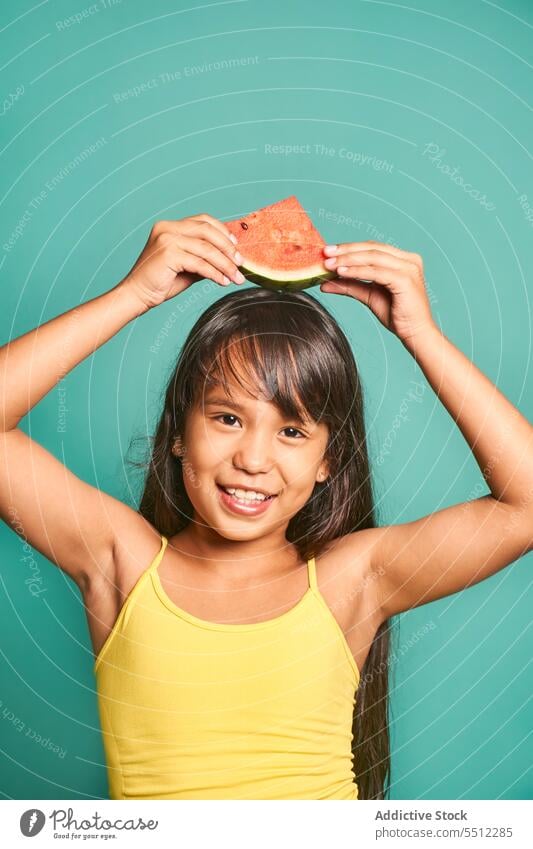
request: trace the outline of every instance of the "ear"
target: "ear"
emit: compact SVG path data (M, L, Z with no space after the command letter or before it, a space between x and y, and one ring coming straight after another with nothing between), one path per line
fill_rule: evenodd
M322 482L326 480L329 475L329 470L327 462L323 461L319 468L317 472L316 478L316 482Z
M171 451L173 455L177 457L181 457L183 453L184 448L182 444L181 439L178 435L174 440Z

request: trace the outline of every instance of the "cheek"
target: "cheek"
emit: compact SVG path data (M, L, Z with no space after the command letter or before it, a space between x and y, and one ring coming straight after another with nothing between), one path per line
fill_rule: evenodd
M216 428L201 423L198 428L192 433L191 440L191 457L198 469L209 470L218 463L226 459L231 458L233 441L226 434L222 433Z
M314 454L308 455L303 452L292 456L285 458L285 462L280 464L286 481L295 491L307 494L312 490L315 484L316 469L318 465Z
M183 479L184 485L191 502L204 498L209 500L218 493L214 480L221 467L220 453L213 449L213 445L198 438L194 435L191 449L187 450L186 455L182 462Z
M201 484L201 478L195 465L190 459L184 458L181 463L184 486L189 496L200 488Z

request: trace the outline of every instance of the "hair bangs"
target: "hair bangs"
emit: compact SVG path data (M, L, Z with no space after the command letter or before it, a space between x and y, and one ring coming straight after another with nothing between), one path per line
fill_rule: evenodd
M274 403L281 413L303 425L311 420L323 420L323 376L311 351L304 352L307 347L306 343L287 334L269 333L234 334L230 337L222 336L213 341L209 351L204 350L198 366L203 378L202 385L202 395L215 386L220 386L228 398L232 398L232 386L236 385L253 398Z

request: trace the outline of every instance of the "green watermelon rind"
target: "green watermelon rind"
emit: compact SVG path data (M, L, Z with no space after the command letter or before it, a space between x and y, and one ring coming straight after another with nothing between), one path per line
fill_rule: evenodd
M298 269L295 277L295 271L282 271L250 263L243 263L240 269L247 280L260 286L277 290L299 290L319 285L324 281L336 277L335 271L330 271L324 268L319 263L307 268Z

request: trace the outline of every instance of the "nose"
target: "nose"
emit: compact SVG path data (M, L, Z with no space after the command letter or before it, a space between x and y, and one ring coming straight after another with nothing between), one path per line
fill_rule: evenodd
M255 428L251 428L244 432L233 455L233 464L235 468L248 472L250 474L256 474L270 471L273 465L272 446L272 433L266 429Z

